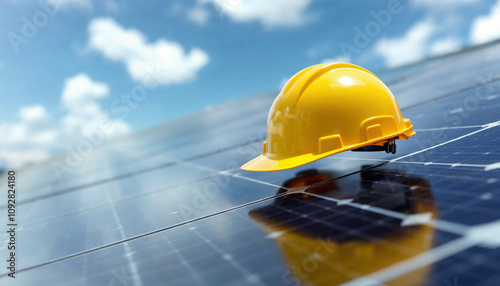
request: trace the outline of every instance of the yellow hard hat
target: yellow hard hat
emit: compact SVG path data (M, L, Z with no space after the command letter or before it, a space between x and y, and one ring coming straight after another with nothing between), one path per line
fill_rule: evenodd
M356 65L345 63L326 63L309 67L295 74L285 85L271 107L267 122L267 140L263 145L263 154L244 164L241 168L248 171L274 171L294 168L337 153L349 150L365 151L378 150L395 153L394 139L407 139L415 134L409 119L403 118L395 98L385 84L371 72Z

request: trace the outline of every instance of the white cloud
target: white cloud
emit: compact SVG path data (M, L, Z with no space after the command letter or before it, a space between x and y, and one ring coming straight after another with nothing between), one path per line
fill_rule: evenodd
M336 56L338 57L331 58L327 58L322 60L321 63L335 63L344 62L349 63L351 62L351 58L346 56Z
M383 38L376 43L375 48L375 53L381 56L385 59L387 65L392 67L417 61L421 59L426 55L427 45L430 38L437 28L434 23L428 20L424 20L417 23L408 30L402 37L396 38Z
M184 48L178 43L160 39L154 43L149 43L144 35L139 31L135 29L125 29L110 18L98 18L91 21L88 28L89 36L88 47L101 53L107 58L116 61L121 62L125 65L130 76L136 81L146 83L154 80L163 85L182 83L194 79L197 72L209 62L209 57L206 52L198 48L192 48L189 52L185 52Z
M205 7L199 6L195 6L195 7L187 11L187 16L188 20L200 25L203 25L207 23L209 19L209 14Z
M430 47L430 53L433 55L442 55L457 51L461 48L461 43L458 39L454 38L443 38L445 39L438 40L433 43Z
M50 146L57 142L57 133L53 130L50 116L43 106L39 105L22 107L18 113L19 121L16 123L6 123L0 124L0 133L4 136L0 144L0 166L18 167L29 162L39 161L48 158Z
M52 122L49 114L43 106L40 105L24 106L18 111L19 122L14 124L0 124L0 133L5 135L1 143L3 146L16 147L22 148L26 146L26 139L29 138L30 142L34 144L45 146L45 147L53 143L56 138L56 135L50 127Z
M61 97L61 101L66 113L60 122L55 122L44 106L36 105L21 107L18 113L19 121L15 123L6 123L0 124L0 134L5 134L0 144L0 166L18 167L26 164L43 160L49 157L52 151L63 150L64 147L74 145L90 134L94 134L98 132L107 138L128 133L131 128L122 120L111 119L109 114L102 110L98 100L109 95L109 89L106 84L93 81L87 74L81 73L66 80ZM103 128L104 121L108 123L107 128Z
M491 8L489 15L479 16L473 21L471 30L470 35L470 41L474 44L479 44L484 43L500 38L500 0Z
M102 122L110 120L108 114L102 110L100 105L97 100L106 97L109 93L109 89L107 85L99 82L94 82L86 73L80 73L66 80L61 99L63 105L68 113L62 120L62 128L65 134L70 137L77 137L81 135L85 135L94 130L99 129ZM126 133L130 130L127 124L120 120L113 120L113 129L107 130L102 130L110 133L106 135L113 135L113 133L122 134Z
M202 4L209 3L213 4L218 13L222 13L229 17L232 21L245 23L255 21L260 23L267 27L293 26L297 26L305 23L308 18L306 14L306 10L312 1L310 0L275 0L271 1L259 0L198 0L198 3Z
M94 111L98 105L94 100L107 96L109 93L109 89L107 85L103 83L95 82L85 73L80 73L73 77L66 79L64 88L62 94L62 104L68 109L76 113L85 113Z

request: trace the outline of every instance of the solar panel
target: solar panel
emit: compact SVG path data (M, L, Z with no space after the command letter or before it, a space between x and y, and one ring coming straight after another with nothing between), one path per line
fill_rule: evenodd
M64 154L51 161L18 170L18 261L15 279L8 277L9 269L0 267L0 285L269 285L380 285L496 285L500 283L500 180L500 123L500 43L491 44L394 70L382 71L381 76L394 93L405 117L410 118L417 132L415 137L399 143L396 156L380 152L345 152L291 170L263 173L244 172L238 167L260 153L265 136L267 113L276 93L264 94L214 108L181 120L103 144L60 177L54 172L53 163L67 164L68 154ZM0 247L2 259L9 254L5 242ZM0 240L7 241L8 234L1 231ZM1 209L5 213L8 207L2 202Z

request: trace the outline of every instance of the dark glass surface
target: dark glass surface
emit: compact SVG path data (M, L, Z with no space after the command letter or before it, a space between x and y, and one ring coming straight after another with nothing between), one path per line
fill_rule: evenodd
M498 266L500 262L500 251L497 249L492 249L477 247L472 247L435 263L434 266L435 270L431 276L434 281L442 281L443 285L479 285L478 281L481 281L480 285L497 285L500 278L500 274L498 270ZM445 284L447 280L449 283ZM435 285L440 285L436 283Z
M396 97L405 118L410 118L418 135L397 143L397 155L380 152L345 152L293 169L276 172L258 173L242 171L239 166L262 152L268 110L276 95L266 94L227 104L185 119L102 144L62 176L53 171L54 162L67 163L67 154L50 161L18 170L19 259L16 280L6 277L7 268L0 268L0 285L329 285L343 283L350 285L500 285L499 251L500 245L500 151L499 143L500 93L500 47L499 43L472 50L381 73ZM7 257L6 244L0 244L0 256ZM7 239L7 233L0 231L0 242ZM0 210L5 211L7 205L2 201Z
M167 281L175 285L190 285L205 284L212 285L265 284L270 285L294 283L295 279L305 283L331 280L333 275L340 282L362 277L367 273L403 260L456 239L458 235L423 225L401 226L402 219L391 217L360 208L310 196L306 194L283 193L283 189L273 189L280 197L242 207L226 213L190 223L94 251L27 271L17 280L23 283L50 283L57 286L60 281L69 281L73 275L80 277L92 272L85 282L98 285L107 284L120 277L132 283L138 278L143 285L161 284ZM402 214L406 212L416 212L413 205L406 205L397 199L393 205L387 205L388 209L397 209ZM411 279L426 279L432 270L429 266L423 273L417 272L408 274ZM422 204L433 210L436 203L431 199ZM288 186L292 186L294 182L288 182ZM106 270L101 268L106 263Z

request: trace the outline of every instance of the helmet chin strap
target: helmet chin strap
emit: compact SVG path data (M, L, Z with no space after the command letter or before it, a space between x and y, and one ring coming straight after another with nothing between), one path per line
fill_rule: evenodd
M391 140L386 140L388 141L384 143L383 146L377 145L372 145L366 146L359 148L351 150L352 151L358 152L369 151L367 152L376 151L385 151L386 153L390 153L395 154L396 152L396 144L394 139L389 139Z

